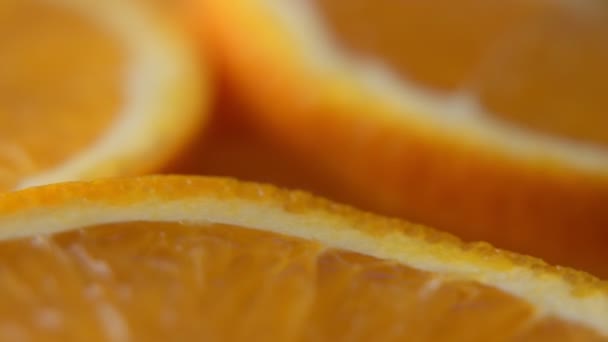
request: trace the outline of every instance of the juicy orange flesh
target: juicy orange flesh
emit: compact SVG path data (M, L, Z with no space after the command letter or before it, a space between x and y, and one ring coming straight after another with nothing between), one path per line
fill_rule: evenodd
M420 339L433 340L490 340L498 331L503 337L541 338L556 341L569 336L592 340L598 337L585 328L550 317L535 317L530 305L503 292L474 282L447 278L355 253L328 248L314 242L230 226L135 222L92 227L53 236L41 236L0 243L0 291L3 295L3 303L0 307L0 340L15 340L20 337L52 337L61 340L196 340L202 338L210 340L334 340L338 338L363 340Z
M339 0L314 0L315 7L335 41L358 57L381 61L405 79L444 94L465 94L475 96L478 102L491 114L518 127L608 147L608 98L604 81L608 78L608 6L605 1L587 0L569 4L563 1L541 0L492 1L478 0L399 1L387 0L351 0L347 7Z
M20 0L0 3L0 189L11 187L22 177L52 167L77 153L97 139L113 120L122 101L122 82L125 66L125 59L120 44L100 27L73 11L44 1Z

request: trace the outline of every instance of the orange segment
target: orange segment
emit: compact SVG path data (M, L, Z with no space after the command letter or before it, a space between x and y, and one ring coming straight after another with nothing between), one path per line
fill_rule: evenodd
M386 63L405 80L433 90L439 90L445 95L460 93L482 104L488 113L523 127L550 134L608 145L608 115L608 99L605 95L604 80L608 78L608 69L604 67L608 54L608 11L601 1L589 1L568 5L559 2L542 0L530 1L489 2L481 0L441 1L379 1L357 0L349 2L349 7L336 0L315 0L319 15L337 43L343 46L356 56Z
M119 116L119 110L124 104L123 74L128 70L124 47L111 34L75 11L65 9L37 0L11 1L4 4L0 15L0 144L2 148L3 169L7 170L14 167L25 177L63 162L97 140ZM48 147L52 141L52 150Z
M583 273L547 265L538 260L498 250L484 244L464 244L450 236L426 228L367 214L302 193L222 179L160 176L86 183L68 183L0 195L0 263L4 271L0 276L5 305L0 310L0 335L4 340L18 337L87 340L238 340L253 338L269 341L334 340L396 340L479 341L500 339L597 340L608 340L608 285Z
M191 136L204 117L203 98L206 91L192 43L180 27L148 1L107 1L102 4L92 1L58 1L26 0L4 2L0 7L0 190L4 190L64 180L134 174L155 170L170 158Z

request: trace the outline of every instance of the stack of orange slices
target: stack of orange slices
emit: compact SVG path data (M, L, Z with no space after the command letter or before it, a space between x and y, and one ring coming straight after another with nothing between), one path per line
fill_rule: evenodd
M350 202L382 212L396 214L454 232L466 239L483 240L608 276L603 245L608 237L608 118L608 102L603 95L604 61L608 59L608 6L599 0L583 0L575 4L553 0L491 2L478 0L434 1L351 0L347 4L329 0L184 0L170 3L156 0L11 0L0 3L0 336L0 341L244 341L486 341L493 340L608 341L608 284L589 274L496 248L485 242L466 242L438 230L365 212L302 192L224 178L166 175L113 178L167 170L195 173L194 167L212 170L285 183L320 184L320 192L351 194ZM209 151L190 144L206 126L210 93L208 65L229 81L229 86L253 113L248 122L263 128L269 139L238 133ZM255 155L297 151L300 163L317 162L321 181L292 165L272 166L274 156L260 160ZM205 37L203 57L185 18L192 18ZM233 141L246 146L243 157L234 158ZM273 140L285 149L258 149Z

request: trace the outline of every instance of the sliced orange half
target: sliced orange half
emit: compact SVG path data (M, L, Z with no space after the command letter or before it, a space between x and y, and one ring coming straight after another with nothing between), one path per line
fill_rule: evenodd
M75 340L144 341L183 340L225 341L251 339L267 341L405 340L460 341L517 340L584 341L608 341L608 285L584 273L548 265L536 259L498 250L485 243L465 244L451 236L427 228L369 214L299 192L286 191L269 186L224 179L164 176L51 185L0 195L0 287L3 303L0 307L0 338L4 340Z
M193 0L207 35L211 37L230 82L257 112L256 120L270 135L324 167L337 183L358 194L357 205L436 226L472 240L486 240L506 248L534 254L558 263L572 265L607 276L608 210L608 103L605 82L608 77L608 9L605 1L589 0L573 2L548 0L488 1L483 0L429 1L352 0L347 3L329 0L262 1L229 1Z
M174 154L203 124L208 90L204 81L205 73L200 67L201 63L190 39L180 26L149 1L41 0L11 0L0 3L0 191L59 181L134 174L155 170Z

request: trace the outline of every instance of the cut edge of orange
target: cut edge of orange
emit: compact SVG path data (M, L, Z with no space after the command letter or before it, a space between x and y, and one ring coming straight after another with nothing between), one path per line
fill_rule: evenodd
M218 11L213 13L230 13L234 20L255 33L256 43L275 53L266 53L264 58L277 58L271 65L279 65L288 70L306 70L306 75L300 74L299 82L305 84L321 84L330 98L323 100L330 102L350 100L350 108L368 107L371 102L377 107L374 113L383 115L372 119L393 122L397 124L407 123L409 130L416 130L446 140L455 141L460 145L481 149L491 154L499 151L510 159L536 166L572 169L594 176L606 178L608 174L608 154L600 147L591 144L572 141L521 129L486 114L470 94L455 94L443 97L436 93L418 88L393 74L383 65L372 60L359 59L342 50L332 41L311 5L302 1L274 2L261 0L248 3L241 1L205 5ZM353 110L353 115L364 115ZM275 30L279 26L284 30Z
M365 254L376 258L392 260L417 269L437 273L449 278L475 281L504 291L528 302L537 309L537 317L548 314L592 328L608 337L608 284L583 272L549 265L538 259L496 249L485 243L464 243L453 236L420 226L363 212L319 198L303 192L282 190L272 186L219 178L176 176L145 176L142 177L66 183L31 188L16 192L0 194L0 240L62 232L100 224L135 221L225 224L281 234L320 242L327 246Z
M194 51L194 45L176 24L162 17L146 4L142 2L60 0L51 2L57 6L61 6L85 16L115 36L127 50L128 69L123 82L126 101L117 115L119 119L111 125L99 140L65 162L55 167L22 179L14 188L19 189L37 185L80 179L89 179L122 175L134 175L161 167L165 160L170 159L186 140L191 138L203 124L210 101L210 87L204 78L208 73L199 59L200 54Z

